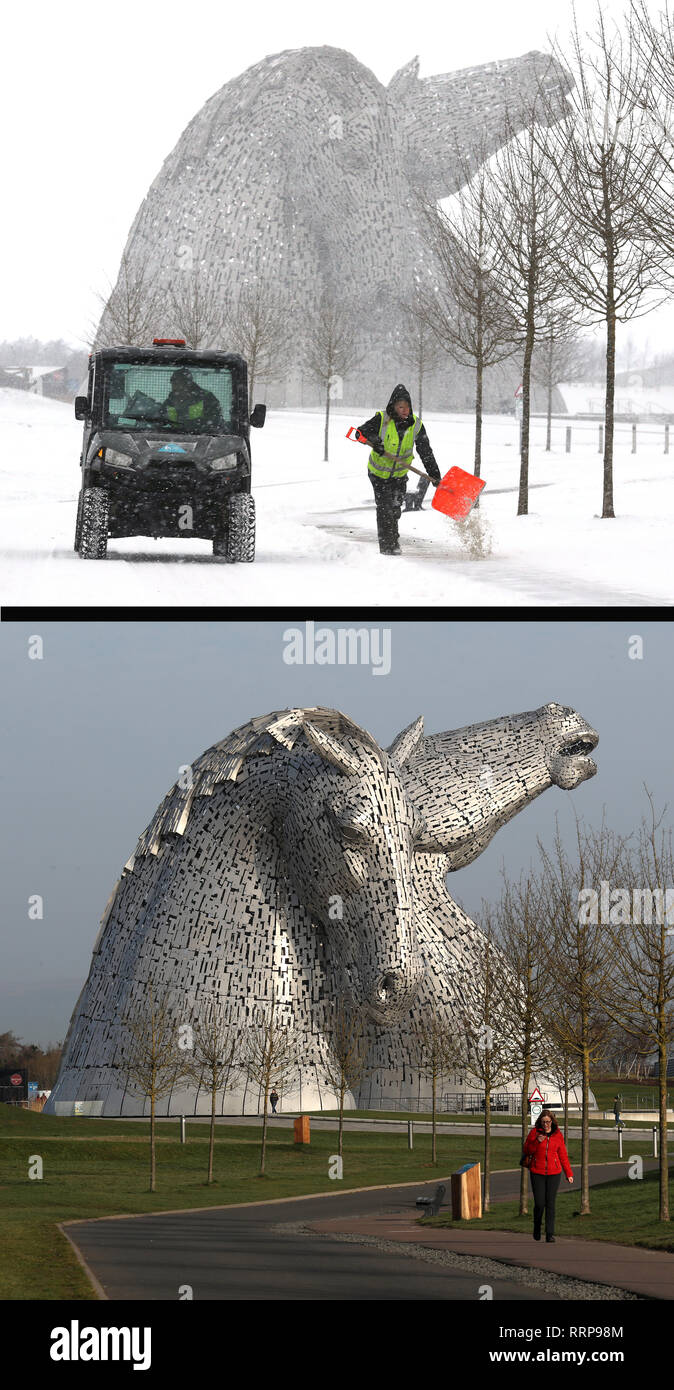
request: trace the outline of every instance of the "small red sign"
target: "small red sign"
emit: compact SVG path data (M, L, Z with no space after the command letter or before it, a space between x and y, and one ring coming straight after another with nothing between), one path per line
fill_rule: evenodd
M15 1073L10 1077L10 1081L12 1085L16 1086L20 1086L23 1082L23 1078L21 1074Z
M536 1087L534 1091L528 1098L530 1102L537 1102L544 1103L544 1097L543 1097L539 1087Z

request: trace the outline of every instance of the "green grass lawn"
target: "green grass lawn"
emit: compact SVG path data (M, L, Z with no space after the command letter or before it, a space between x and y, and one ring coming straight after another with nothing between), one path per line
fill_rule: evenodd
M561 1190L556 1203L555 1235L577 1237L674 1252L674 1230L658 1220L659 1202L659 1176L657 1170L646 1172L641 1180L633 1180L626 1176L590 1190L591 1215L579 1216L580 1194L576 1188ZM530 1193L528 1216L519 1216L518 1203L500 1203L478 1221L454 1221L445 1214L424 1220L423 1224L431 1226L518 1231L530 1234L533 1226L533 1200Z
M48 1116L0 1105L0 1202L3 1218L0 1299L89 1299L94 1296L85 1274L56 1223L73 1219L222 1205L367 1186L434 1180L470 1161L483 1160L480 1136L439 1135L437 1168L431 1165L430 1134L416 1135L414 1151L408 1151L406 1133L349 1131L345 1136L343 1181L330 1181L327 1161L336 1149L336 1133L315 1127L310 1148L295 1147L291 1130L268 1130L267 1177L259 1178L259 1129L251 1126L220 1126L216 1128L215 1185L206 1187L208 1123L190 1122L186 1146L179 1143L179 1122L157 1126L157 1192L149 1192L149 1124ZM650 1243L651 1227L640 1225L642 1183L622 1184L622 1211L630 1203L630 1240L644 1234L643 1243ZM519 1158L518 1139L492 1137L492 1169L515 1168ZM29 1157L39 1155L43 1162L43 1180L28 1178ZM598 1139L591 1146L591 1161L607 1158L606 1143ZM648 1156L649 1146L645 1140L630 1141L630 1150ZM578 1164L580 1141L570 1141L571 1163ZM583 1218L582 1234L594 1234Z
M640 1098L641 1108L644 1108L644 1097L653 1102L647 1108L657 1111L659 1106L659 1089L657 1085L651 1086L646 1085L642 1082L630 1082L615 1081L611 1082L591 1082L591 1088L600 1110L612 1110L615 1094L620 1096L622 1109L636 1108L636 1099ZM674 1092L670 1085L668 1089L668 1102L669 1108L674 1108Z

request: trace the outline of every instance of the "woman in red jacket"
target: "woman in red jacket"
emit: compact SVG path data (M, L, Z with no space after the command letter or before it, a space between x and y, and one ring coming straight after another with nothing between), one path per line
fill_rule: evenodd
M563 1169L569 1182L573 1184L573 1175L563 1137L552 1111L543 1109L525 1142L523 1154L530 1157L528 1162L534 1198L534 1239L540 1240L543 1211L546 1217L546 1242L554 1242L555 1201Z

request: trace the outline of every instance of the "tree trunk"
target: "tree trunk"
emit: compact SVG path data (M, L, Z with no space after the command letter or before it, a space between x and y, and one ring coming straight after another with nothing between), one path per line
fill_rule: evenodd
M667 1043L668 1023L665 1007L665 983L663 977L666 955L665 929L663 924L661 932L660 971L660 994L658 1014L659 1045L658 1049L659 1067L659 1132L660 1144L659 1167L659 1219L666 1222L670 1220L669 1211L667 1125L667 1058L668 1048Z
M582 1052L582 1127L581 1150L582 1180L580 1216L591 1214L589 1192L589 1092L590 1088L589 1071L589 1050L587 1045L583 1045ZM583 1031L585 1032L588 1020L583 1020Z
M476 311L476 386L475 409L475 441L474 474L477 478L481 476L482 417L484 355L483 350L483 299L482 276L478 272L478 281ZM475 504L479 508L479 496Z
M551 451L551 432L552 400L553 384L552 380L553 366L553 336L551 335L549 340L548 359L547 403L546 449L547 452Z
M248 375L249 397L249 413L251 413L253 408L254 380L255 382L257 350L253 348L248 359Z
M565 1059L564 1084L564 1142L568 1150L568 1131L569 1109L569 1068L568 1059Z
M484 1157L484 1197L483 1208L485 1213L490 1210L490 1122L491 1096L491 1080L488 1078L485 1085L485 1134Z
M325 426L324 449L324 461L328 462L328 446L329 424L330 398L330 380L329 378L326 393L326 405Z
M528 515L529 442L530 426L530 406L531 366L535 335L535 324L534 320L535 310L534 279L533 262L529 276L525 344L523 370L522 419L518 515Z
M268 1107L269 1079L267 1078L265 1084L263 1122L262 1141L261 1158L260 1175L264 1175L265 1166L266 1148L267 1113Z
M522 1092L522 1107L521 1140L523 1151L528 1131L527 1109L528 1099L528 1091L531 1073L531 1062L530 1055L525 1056ZM529 1179L528 1170L523 1167L521 1171L519 1215L527 1215L528 1209Z
M603 466L603 503L602 518L614 518L613 493L613 452L614 430L616 318L615 309L615 273L613 235L610 217L610 204L604 172L604 205L607 210L607 235L606 240L607 266L606 316L607 326L605 423L605 442Z
M344 1103L345 1087L343 1081L340 1090L339 1128L338 1145L338 1153L341 1158L343 1151L343 1117Z
M477 478L481 476L482 417L483 381L483 367L481 361L478 361L476 367L475 417L475 440L474 463L474 473Z
M155 1088L153 1084L151 1092L151 1169L150 1191L155 1191Z
M208 1181L209 1185L213 1180L214 1137L215 1129L216 1088L215 1083L212 1087L212 1097L211 1120L209 1150Z
M437 1165L436 1144L436 1086L437 1080L435 1067L432 1074L432 1164Z

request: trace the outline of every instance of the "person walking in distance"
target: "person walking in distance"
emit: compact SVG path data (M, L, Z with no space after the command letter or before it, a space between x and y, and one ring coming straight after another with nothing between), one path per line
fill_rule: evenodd
M415 448L434 487L441 481L441 475L420 416L412 413L411 396L402 382L394 388L385 409L381 410L359 427L359 433L373 445L367 467L375 498L379 546L381 554L394 555L400 554L398 523L405 496L409 467L413 460Z
M569 1182L573 1184L573 1174L562 1134L551 1111L544 1108L526 1139L523 1151L523 1160L529 1169L534 1200L534 1224L533 1235L535 1240L540 1240L543 1215L545 1211L546 1242L554 1242L555 1202L563 1170Z
M270 1091L269 1099L273 1115L276 1114L276 1107L279 1097L275 1087Z
M624 1128L624 1123L620 1119L620 1099L617 1094L614 1099L614 1107L613 1107L615 1122L617 1128Z

